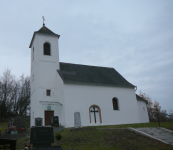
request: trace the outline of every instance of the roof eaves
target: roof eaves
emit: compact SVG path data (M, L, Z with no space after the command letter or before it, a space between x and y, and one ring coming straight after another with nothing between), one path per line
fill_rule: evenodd
M65 81L62 74L60 70L57 70L58 73L63 81L64 82Z
M127 81L120 73L113 68L115 71L115 72L119 74L119 76L121 76L125 81L131 85L131 86L136 87L136 86Z
M47 33L41 33L37 31L35 31L32 38L31 42L29 46L30 49L31 47L36 33L39 34L44 34L53 36L57 36L59 40L60 35L54 33L54 34L49 33L51 34Z
M35 31L32 37L32 39L30 43L29 48L31 48L35 35L36 31Z
M145 99L136 94L137 101L138 100L145 101L146 103L147 104L148 104L148 100Z
M116 87L129 88L135 88L132 86L121 86L110 84L94 83L90 83L82 82L71 81L67 81L63 80L64 81L64 84L73 84L86 85L90 85L103 86ZM63 77L61 78L63 79ZM62 75L62 74L61 73L61 75Z

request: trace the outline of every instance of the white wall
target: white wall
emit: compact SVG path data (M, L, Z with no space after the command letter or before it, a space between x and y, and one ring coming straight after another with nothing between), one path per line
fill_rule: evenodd
M133 88L129 88L109 87L97 86L83 85L79 85L65 84L64 87L64 91L65 111L66 111L65 118L65 127L73 127L74 125L74 112L78 111L81 115L81 122L82 126L106 125L121 124L136 123L140 123L138 108L135 92ZM100 123L94 124L96 123L90 123L89 114L89 107L94 104L95 104L99 106L101 110L102 121L101 125ZM113 110L112 99L113 97L117 97L119 101L119 110Z
M148 123L149 121L147 108L146 103L145 101L137 100L138 105L138 109L140 118L140 122L143 123Z

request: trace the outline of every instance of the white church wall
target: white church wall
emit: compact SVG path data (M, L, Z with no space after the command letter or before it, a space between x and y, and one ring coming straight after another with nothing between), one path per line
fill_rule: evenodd
M58 86L57 93L57 99L62 105L61 109L61 113L59 117L60 118L62 119L58 122L61 123L63 126L65 123L65 110L64 95L64 84L61 78L58 73L57 71L56 76L56 81Z
M32 93L31 91L31 99L30 97L31 101L31 105L30 116L30 126L34 126L34 118L35 114L34 116L35 110L35 104L36 106L34 99L36 99L36 96L35 91L34 89Z
M146 123L149 122L148 113L147 109L146 102L139 100L137 100L138 105L138 109L140 118L140 122L142 123Z
M100 86L83 85L79 85L66 84L64 85L64 89L65 111L66 111L65 118L65 127L73 127L74 125L74 112L78 111L81 115L81 122L82 126L106 125L121 124L136 123L140 123L138 109L135 92L133 88L108 87ZM94 122L90 123L89 112L89 107L94 104L97 105L101 108L101 113L102 123L97 123L95 124ZM119 101L119 110L113 110L112 97L117 97Z
M35 55L34 59L39 61L52 62L56 63L58 65L56 66L58 70L59 68L59 52L58 41L58 37L42 34L37 34L35 35L34 48ZM47 42L50 44L51 54L50 56L46 55L43 55L43 45L46 41Z

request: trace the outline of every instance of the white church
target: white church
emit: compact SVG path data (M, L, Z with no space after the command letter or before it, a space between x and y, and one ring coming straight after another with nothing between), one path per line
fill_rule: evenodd
M135 92L137 87L129 82L113 68L93 66L60 62L59 61L59 49L58 42L60 35L54 33L43 24L43 27L38 30L39 31L34 32L29 48L31 48L31 105L30 126L35 126L35 118L39 117L43 119L43 126L47 126L51 125L51 121L50 117L55 116L59 116L59 123L65 127L74 127L74 113L79 111L80 115L81 125L84 126L113 125L120 124L143 123L149 122L148 114L146 105L147 101L138 96Z

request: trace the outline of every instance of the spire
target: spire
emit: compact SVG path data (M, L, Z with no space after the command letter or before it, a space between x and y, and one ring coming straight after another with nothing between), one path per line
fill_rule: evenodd
M43 26L45 26L44 21L45 21L44 16L42 16L43 20Z

